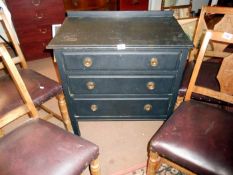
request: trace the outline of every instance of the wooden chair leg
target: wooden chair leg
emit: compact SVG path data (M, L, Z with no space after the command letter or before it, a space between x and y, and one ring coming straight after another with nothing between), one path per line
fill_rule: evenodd
M180 96L177 96L177 100L175 105L174 110L178 107L179 107L182 102L184 101L184 97Z
M4 132L1 128L0 131L0 138L4 136Z
M93 160L90 165L90 167L91 175L101 175L100 170L100 166L98 158L94 160Z
M160 155L159 157L158 153L151 151L150 150L149 156L147 168L147 173L145 174L150 175L155 175L159 167L160 163Z
M64 93L60 94L57 96L59 108L60 108L61 114L63 121L64 124L67 131L72 132L73 132L73 131L71 123L69 116L68 111L66 104L65 98L63 94Z

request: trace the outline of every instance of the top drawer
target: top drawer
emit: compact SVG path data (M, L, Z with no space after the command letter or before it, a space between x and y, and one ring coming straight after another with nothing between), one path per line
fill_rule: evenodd
M10 11L12 15L14 24L16 28L26 28L29 26L39 24L49 24L62 23L65 17L64 5L62 0L22 0L18 1L6 0L7 4Z
M7 5L14 8L18 8L22 10L23 9L31 10L36 8L44 8L48 7L46 8L57 7L62 6L64 10L64 8L63 1L61 0L48 0L50 1L46 0L17 0L19 1L13 0L6 0Z
M129 70L127 71L134 70L164 70L162 71L171 70L176 70L178 66L181 54L181 51L177 50L178 51L166 52L152 52L148 53L144 52L120 53L91 53L69 52L63 52L63 59L64 65L66 70L77 70L84 71L103 70L110 71Z

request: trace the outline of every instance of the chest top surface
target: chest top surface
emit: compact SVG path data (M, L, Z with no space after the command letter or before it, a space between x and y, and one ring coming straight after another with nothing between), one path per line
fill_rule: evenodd
M49 49L68 48L72 47L87 48L115 48L122 44L127 48L168 48L172 47L181 48L188 48L192 47L192 43L188 38L173 16L171 12L152 11L128 12L107 11L105 12L68 12L68 16L65 20L62 26L56 35L52 40L47 47Z

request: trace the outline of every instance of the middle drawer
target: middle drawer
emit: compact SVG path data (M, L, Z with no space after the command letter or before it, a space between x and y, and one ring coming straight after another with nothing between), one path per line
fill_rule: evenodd
M108 76L77 76L72 75L68 76L69 92L72 94L153 94L155 93L160 94L164 94L171 93L172 91L173 84L175 79L175 75L161 75L131 76L112 76L114 75Z

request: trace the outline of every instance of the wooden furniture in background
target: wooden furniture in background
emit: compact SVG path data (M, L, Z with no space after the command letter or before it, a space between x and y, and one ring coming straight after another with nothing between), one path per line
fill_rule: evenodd
M71 10L85 11L100 10L100 11L105 10L109 10L113 11L118 9L118 0L63 0L64 2L64 6L66 11Z
M64 0L64 3L66 11L70 10L87 11L97 10L100 11L106 10L111 11L118 11L116 10L125 11L131 11L144 10L148 10L148 8L149 0Z
M135 11L144 10L144 11L148 10L148 8L149 0L119 0L119 10L124 11Z
M233 145L232 137L233 133L232 126L233 128L233 113L227 112L219 108L193 100L191 100L191 93L197 93L224 101L233 104L233 98L232 94L217 91L204 87L196 85L197 76L200 70L209 41L215 41L227 43L233 43L233 34L228 34L228 37L222 32L207 31L201 46L187 92L184 102L176 110L172 115L162 126L159 130L152 138L149 145L150 149L147 172L148 175L154 175L158 170L159 165L164 162L187 174L217 174L215 175L224 174L232 174L233 170L233 153L232 149Z
M4 25L6 33L7 33L9 38L12 42L17 55L13 55L12 59L13 63L17 64L19 63L22 67L20 73L25 84L33 101L34 105L47 112L49 115L44 117L44 119L48 119L52 116L63 122L65 126L68 131L72 131L71 125L64 97L61 85L53 80L50 79L32 70L27 69L28 67L22 53L18 43L16 37L12 31L13 30L10 26L3 12L0 13L0 18ZM8 116L9 111L11 111L18 107L22 105L24 100L22 100L13 82L8 74L3 74L0 78L0 96L1 94L0 103L0 121L2 122L1 128L5 125L3 121L5 121L5 116ZM57 97L61 115L61 116L57 114L52 110L43 105L43 103L54 97ZM0 61L0 69L5 69L4 64ZM7 120L13 121L15 119L7 117Z
M12 0L6 0L6 3L11 13L15 29L19 38L22 50L25 56L26 60L32 60L42 58L49 57L53 54L50 50L44 49L52 37L52 24L59 24L63 23L65 15L65 11L72 10L84 10L88 11L93 10L109 10L113 11L120 10L148 10L148 0L84 0L22 0L18 1Z
M143 12L127 12L123 11L111 12L107 11L105 12L74 12L68 13L68 18L59 30L57 34L49 44L48 48L53 49L56 57L66 97L74 131L79 135L79 130L77 121L84 120L164 120L168 118L173 111L174 104L176 100L177 93L189 48L193 45L180 27L170 11L164 12L153 11Z
M65 15L63 0L22 0L18 1L12 0L6 0L7 7L8 7L11 13L15 29L23 52L25 56L26 60L30 60L48 57L52 56L51 55L51 51L44 49L52 37L52 24L60 24L63 22Z

